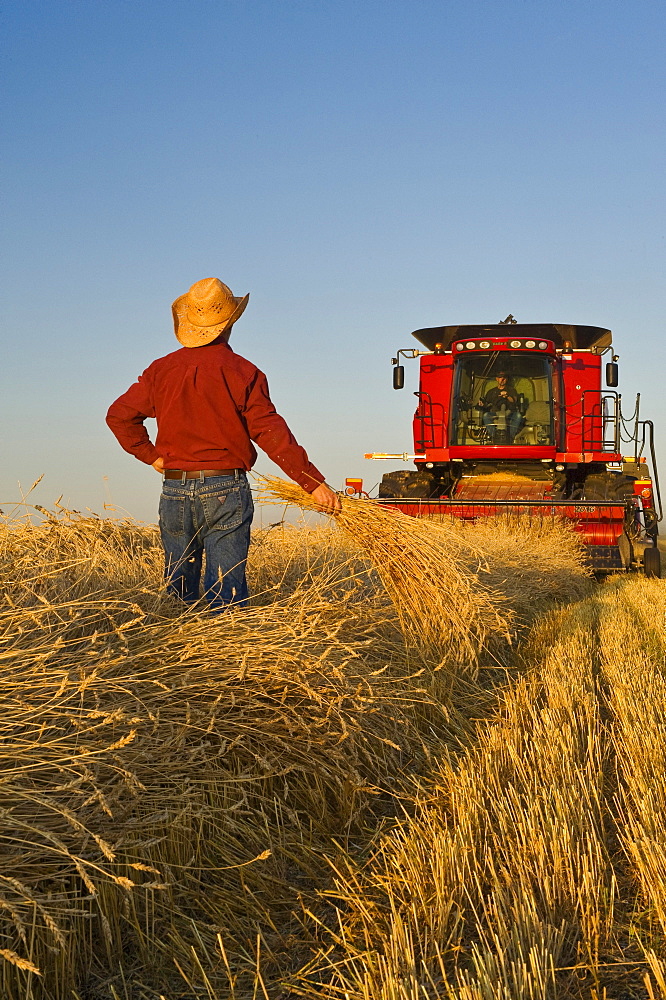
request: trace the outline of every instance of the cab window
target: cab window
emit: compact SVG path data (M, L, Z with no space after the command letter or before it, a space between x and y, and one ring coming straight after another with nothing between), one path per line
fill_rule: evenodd
M502 352L476 352L456 359L456 371L454 381L450 445L480 446L504 445L541 446L554 444L553 417L552 370L549 358L530 352L508 353Z

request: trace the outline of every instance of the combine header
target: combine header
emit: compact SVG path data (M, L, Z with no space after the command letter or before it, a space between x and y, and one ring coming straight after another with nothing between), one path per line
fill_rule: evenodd
M418 404L413 423L414 454L367 454L366 458L414 461L415 470L390 471L383 476L378 497L412 516L434 516L444 513L468 520L512 510L540 517L561 517L570 520L588 548L590 564L597 572L642 568L647 576L661 576L657 533L662 514L651 421L640 419L640 395L631 416L624 416L618 391L618 367L610 330L582 325L518 324L510 316L502 323L485 326L449 326L421 329L412 334L426 349L400 349L393 361L393 388L404 387L404 368L400 358L421 358ZM602 388L602 358L609 354L605 367L606 390ZM347 492L361 491L355 480Z

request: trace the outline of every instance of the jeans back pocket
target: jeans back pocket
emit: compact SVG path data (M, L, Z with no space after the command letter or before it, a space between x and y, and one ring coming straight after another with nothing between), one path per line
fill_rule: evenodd
M218 488L209 493L199 494L199 496L208 530L231 530L240 526L243 519L243 504L240 485L235 484L224 489Z
M185 504L190 502L183 494L162 492L159 503L159 523L161 532L169 536L176 537L183 535L185 531Z

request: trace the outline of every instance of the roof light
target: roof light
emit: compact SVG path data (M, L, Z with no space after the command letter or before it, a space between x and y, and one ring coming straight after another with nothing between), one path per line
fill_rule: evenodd
M458 343L456 346L456 350L461 351L463 350L464 346L462 343Z
M548 345L547 342L543 341L538 344L539 349L543 350L547 349Z
M525 347L530 348L530 349L535 347L536 346L534 341L530 340L529 340L525 342Z
M488 349L490 346L490 342L486 341L481 341L478 346L483 349Z
M474 342L470 341L468 341L465 346L466 346L467 349L474 349L476 345Z
M521 342L516 340L512 340L510 343L510 347L514 348L518 348L521 347Z

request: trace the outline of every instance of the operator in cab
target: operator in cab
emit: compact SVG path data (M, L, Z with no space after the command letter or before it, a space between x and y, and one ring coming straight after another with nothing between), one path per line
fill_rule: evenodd
M519 394L506 370L497 371L495 376L497 384L488 391L478 402L479 408L483 411L482 418L483 423L487 430L490 440L494 443L499 436L507 434L508 442L512 442L522 425L523 419L519 406Z

